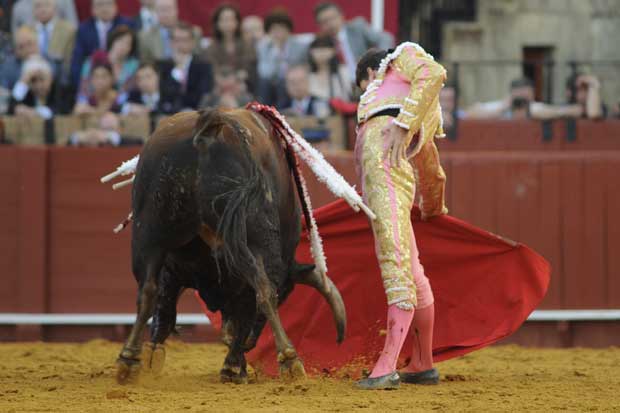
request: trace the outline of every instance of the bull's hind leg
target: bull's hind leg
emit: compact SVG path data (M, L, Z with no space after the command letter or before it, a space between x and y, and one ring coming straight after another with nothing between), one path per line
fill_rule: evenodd
M232 339L229 347L229 351L225 359L223 368L220 372L221 382L232 382L238 384L242 384L247 383L247 363L245 357L244 345L251 330L252 326L252 319L245 317L237 312L234 317L236 321L229 320L232 331ZM243 308L243 312L247 312L247 308Z
M163 252L158 252L147 255L142 263L134 266L135 275L139 282L139 286L137 302L137 317L127 340L117 360L117 372L116 379L119 384L125 384L136 380L139 374L140 368L140 356L144 333L145 328L149 318L153 315L157 299L158 284L157 281L165 256Z
M283 327L277 311L277 306L278 302L276 293L266 273L262 255L256 255L257 273L257 283L256 287L257 299L257 304L266 317L272 329L278 354L278 362L280 366L280 373L282 377L294 379L301 378L306 376L304 367L288 337Z
M145 343L142 350L141 359L141 365L145 372L149 372L156 375L160 373L163 369L166 355L164 344L165 341L173 331L176 323L177 307L178 298L183 290L182 282L172 274L165 266L161 272L161 277L159 283L157 301L153 317L153 321L151 327L151 339L149 343Z

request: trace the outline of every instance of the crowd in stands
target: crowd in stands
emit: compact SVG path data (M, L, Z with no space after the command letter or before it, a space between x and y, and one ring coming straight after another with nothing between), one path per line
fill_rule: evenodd
M504 98L493 101L476 103L465 109L458 108L456 103L457 97L457 91L454 83L448 83L441 91L440 98L445 126L449 129L460 119L511 119L515 120L528 119L547 120L561 118L576 118L599 119L609 117L620 118L620 109L617 104L610 109L602 102L600 92L600 82L595 76L578 73L567 79L565 89L565 104L549 104L537 101L535 97L535 90L533 82L527 78L514 79L510 84L508 93Z
M141 8L136 16L120 16L116 0L91 0L92 17L79 23L73 0L18 0L12 8L11 25L13 47L5 47L0 58L0 112L11 115L36 116L49 120L56 114L101 115L98 131L90 129L73 135L69 141L74 144L99 145L104 142L116 145L134 140L119 138L113 115L163 115L206 107L240 107L253 100L275 106L287 114L326 117L335 111L330 103L333 99L349 102L354 98L353 77L356 60L370 46L389 48L395 44L390 34L373 31L365 20L357 19L347 22L338 4L326 2L316 6L315 15L318 31L315 35L294 35L294 24L285 9L274 9L265 16L241 16L235 5L224 3L213 12L211 24L212 32L206 37L200 28L180 20L177 0L141 0Z
M0 35L0 114L49 119L58 114L99 115L99 126L72 135L68 142L77 145L123 144L136 141L119 136L118 115L146 115L157 116L206 107L238 108L253 100L275 106L288 115L328 117L344 106L337 103L356 102L357 92L353 86L357 59L370 47L375 46L387 49L395 45L391 34L374 30L362 17L347 21L339 5L329 2L320 3L313 13L318 33L296 35L293 21L285 9L275 9L262 16L241 16L235 5L224 3L213 12L211 24L212 33L203 33L201 28L180 20L177 0L141 0L141 7L136 16L119 16L117 0L91 0L92 17L79 23L73 0L17 0L10 15L10 42ZM520 118L544 119L562 116L597 118L619 110L615 107L608 109L600 102L599 82L592 76L580 75L570 79L567 85L567 105L555 106L535 101L533 84L528 79L517 79L512 83L507 97L498 101L480 103L464 110L456 108L457 92L450 83L442 90L441 101L447 128L459 119Z

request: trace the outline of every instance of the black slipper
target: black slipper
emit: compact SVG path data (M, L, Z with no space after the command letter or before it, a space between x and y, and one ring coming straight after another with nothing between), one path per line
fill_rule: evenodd
M437 369L433 368L425 371L415 373L399 372L401 382L409 384L431 385L435 385L439 383L439 373Z

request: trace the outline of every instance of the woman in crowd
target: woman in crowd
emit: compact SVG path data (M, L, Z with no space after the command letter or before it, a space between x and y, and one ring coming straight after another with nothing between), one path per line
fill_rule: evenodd
M230 4L224 4L217 8L214 13L212 18L213 36L212 40L205 52L204 58L212 65L215 73L218 73L223 67L231 67L237 71L239 78L245 81L249 85L252 91L255 83L256 69L256 53L254 47L244 42L241 33L241 17L238 9Z
M307 46L298 40L292 35L293 29L293 21L285 10L275 9L265 19L264 24L266 35L258 44L257 49L258 63L257 67L258 75L257 95L262 103L269 105L281 105L286 98L285 77L289 68L307 62Z
M89 76L88 91L88 95L82 96L74 108L74 113L79 114L92 114L118 110L118 93L114 87L115 80L112 66L104 52L96 52L91 59L91 68Z
M121 94L128 93L135 85L135 76L140 64L139 60L135 57L136 53L136 37L132 29L125 25L121 25L110 31L107 37L107 58L112 68L114 76L114 84L116 88ZM85 62L82 68L81 79L78 100L88 95L89 76L91 72L92 63L94 55Z
M346 66L339 63L337 56L336 46L333 39L327 36L319 36L309 45L309 60L311 71L309 79L310 85L310 93L319 98L326 100L334 99L351 100L352 81L348 73Z

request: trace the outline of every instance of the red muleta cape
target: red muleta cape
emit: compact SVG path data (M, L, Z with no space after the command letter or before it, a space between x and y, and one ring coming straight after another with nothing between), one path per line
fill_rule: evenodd
M502 238L450 216L441 216L422 222L417 207L411 215L421 260L434 292L436 313L433 350L435 362L463 355L504 338L517 330L544 297L550 280L550 266L546 260L526 246ZM386 327L387 303L374 250L373 234L365 214L354 212L344 201L336 201L315 211L315 216L323 239L330 276L342 295L347 310L347 330L344 342L338 346L331 309L314 289L298 285L279 310L283 325L309 373L333 371L349 365L356 370L372 367L384 343L382 332ZM267 324L255 349L248 354L248 362L270 376L278 373L275 347L271 329ZM304 232L297 253L298 262L312 263L307 237ZM401 356L401 363L411 356L411 338L407 338ZM205 311L217 329L221 326L220 315Z

